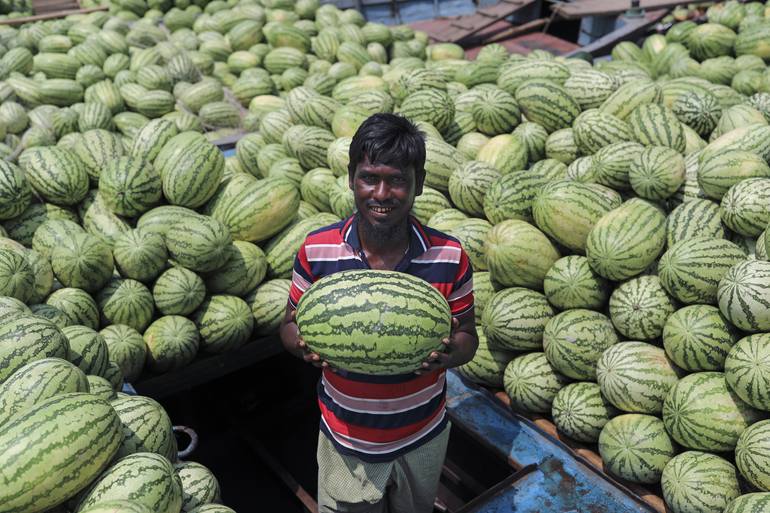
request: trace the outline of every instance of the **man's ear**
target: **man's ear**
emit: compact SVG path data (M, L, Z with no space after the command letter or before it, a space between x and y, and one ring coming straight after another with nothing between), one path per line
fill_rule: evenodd
M419 174L415 173L415 196L419 196L423 193L423 189L425 178L425 172Z

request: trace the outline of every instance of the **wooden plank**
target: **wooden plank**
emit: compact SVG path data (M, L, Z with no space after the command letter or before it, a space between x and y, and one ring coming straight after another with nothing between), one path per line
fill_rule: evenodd
M540 0L505 0L497 4L477 10L475 14L438 19L420 23L420 30L426 31L431 38L439 42L466 43L475 36L519 11L530 6ZM417 22L411 25L416 28Z
M55 12L51 13L29 16L10 19L0 20L0 25L19 25L27 23L65 17L74 14L86 14L99 11L105 11L109 8L106 6L101 6L90 8Z
M581 0L569 3L556 3L552 7L555 13L562 18L573 19L591 16L608 16L620 14L625 12L631 8L631 0ZM652 10L673 7L679 5L685 5L692 2L685 0L640 0L640 8L647 10Z
M647 11L643 17L635 18L623 18L628 22L620 28L606 35L587 45L567 54L567 56L571 55L577 52L587 52L596 57L609 54L613 47L619 42L634 39L642 34L652 25L656 23L665 16L668 11L665 9Z
M154 376L149 376L132 384L139 394L159 399L208 382L278 354L284 351L280 339L276 336L254 340L238 349L217 355L201 355L189 365L181 369L167 373Z

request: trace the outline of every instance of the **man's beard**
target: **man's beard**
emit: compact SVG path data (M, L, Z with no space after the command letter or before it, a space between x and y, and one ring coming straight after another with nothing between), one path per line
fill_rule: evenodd
M397 238L400 230L403 230L403 226L401 223L393 225L373 225L363 216L358 211L357 213L358 220L362 233L370 240L380 242L386 242L391 241Z

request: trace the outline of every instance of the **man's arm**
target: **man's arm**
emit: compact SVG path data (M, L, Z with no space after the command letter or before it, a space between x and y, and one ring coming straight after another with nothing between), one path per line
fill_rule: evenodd
M479 345L476 328L474 307L472 307L460 315L452 318L452 329L449 337L443 340L444 347L442 351L435 351L431 353L416 373L428 372L443 368L451 368L459 366L471 361Z

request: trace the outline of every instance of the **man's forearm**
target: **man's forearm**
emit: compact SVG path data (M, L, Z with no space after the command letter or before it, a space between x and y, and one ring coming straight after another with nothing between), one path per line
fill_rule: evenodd
M474 334L463 331L459 331L454 334L454 341L450 368L460 366L471 361L478 347L478 337Z

